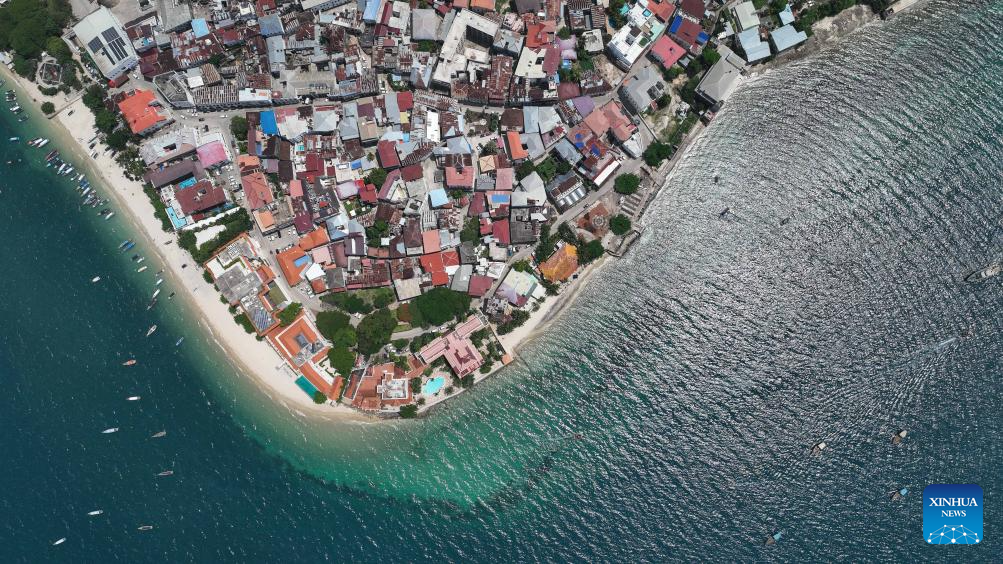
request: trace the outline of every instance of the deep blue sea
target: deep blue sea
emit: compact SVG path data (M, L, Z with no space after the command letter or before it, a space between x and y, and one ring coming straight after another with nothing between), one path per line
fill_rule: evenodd
M41 151L5 139L41 134L40 117L21 125L0 105L0 321L0 562L633 561L999 561L1003 455L1001 385L1003 276L975 286L962 281L971 272L1003 257L1003 2L931 0L889 22L871 24L832 48L748 81L681 162L645 218L643 238L623 260L606 263L548 334L527 346L516 364L419 422L323 425L282 409L233 369L177 297L146 311L159 265L122 213L107 222L79 204L70 183L43 166ZM978 547L930 547L923 540L921 490L930 483L978 483L985 490L986 540ZM830 446L822 456L810 456L811 445L823 440ZM131 253L116 250L126 237L140 241ZM897 503L887 494L904 486L912 492ZM897 429L909 429L903 445L888 440ZM762 546L766 535L784 533L777 546ZM129 257L148 254L144 274Z

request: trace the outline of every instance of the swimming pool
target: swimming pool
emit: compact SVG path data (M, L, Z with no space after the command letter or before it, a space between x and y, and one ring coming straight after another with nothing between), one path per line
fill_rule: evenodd
M425 395L433 395L442 389L446 379L442 376L436 376L425 383L422 388L422 393Z
M296 381L297 385L313 399L315 393L319 391L310 381L303 376L300 376Z

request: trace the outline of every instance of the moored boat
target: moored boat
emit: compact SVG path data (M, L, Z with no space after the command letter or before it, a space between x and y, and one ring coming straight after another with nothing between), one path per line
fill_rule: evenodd
M157 330L158 326L155 324L148 329L146 335L148 337L151 335Z
M137 269L137 273L140 273L145 271L148 267L145 265Z
M99 276L95 276L91 281L92 283L96 283L100 281L101 279L101 277Z
M812 452L813 455L819 455L828 447L824 441L818 443L813 447Z
M136 364L138 362L134 359L130 359L121 364L124 366L132 366Z
M1003 264L996 262L997 263L992 263L977 271L970 274L965 278L965 282L972 283L980 283L987 279L994 277L1003 272Z
M91 511L86 515L91 516L95 516L103 514L103 510L93 510L95 511Z
M114 428L109 428L102 431L102 434L109 434L117 432L120 428L112 427Z
M167 435L167 434L166 430L155 433L151 438L161 438Z

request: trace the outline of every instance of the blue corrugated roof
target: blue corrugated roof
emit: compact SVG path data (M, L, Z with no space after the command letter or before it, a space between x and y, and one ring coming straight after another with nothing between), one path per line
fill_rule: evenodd
M709 35L705 32L701 32L697 37L697 42L701 44L706 43L709 39Z
M677 32L682 22L682 17L677 15L673 20L669 28L670 33L674 33Z
M439 207L448 204L448 197L444 189L440 189L436 189L429 192L429 197L430 203L432 207Z
M261 112L260 117L262 130L265 134L272 135L277 135L278 133L277 123L274 111Z
M209 29L206 20L201 18L191 20L191 26L193 31L196 38L201 38L207 36L209 33Z
M375 22L378 16L380 5L381 7L381 0L367 0L367 2L363 17L363 21Z

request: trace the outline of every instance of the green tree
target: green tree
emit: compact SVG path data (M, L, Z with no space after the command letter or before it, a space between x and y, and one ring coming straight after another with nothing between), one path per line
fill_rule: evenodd
M422 377L415 377L410 379L409 383L411 392L415 395L421 391L422 383Z
M600 241L598 240L593 240L578 248L578 257L579 263L584 265L592 262L603 255L605 251Z
M374 168L364 177L364 181L368 184L373 184L378 188L383 185L388 175L387 171L381 168Z
M630 219L626 216L622 214L619 214L610 219L610 228L613 233L621 236L630 231L632 225Z
M626 195L634 194L639 188L641 180L638 176L632 173L627 173L619 176L615 179L614 186L614 190L618 193Z
M673 152L672 146L656 141L647 147L642 156L648 166L655 167L659 166L663 161L671 156Z
M516 176L519 181L526 177L533 173L536 169L534 164L531 160L526 160L521 163L516 169Z
M51 114L55 112L55 107L52 102L46 101L41 106L41 111L46 114Z
M322 404L327 401L327 397L323 393L319 391L315 391L312 395L312 398L315 404Z
M302 310L302 303L294 302L279 312L278 316L277 316L281 326L289 326L299 315Z
M571 30L567 27L562 27L558 30L557 34L559 38L564 39L569 39L571 36Z
M234 116L230 121L230 129L232 134L239 139L247 139L248 123L246 117L242 116Z
M395 316L388 309L380 309L366 316L359 324L356 329L359 352L368 356L376 353L390 342L392 333L397 324Z
M59 37L49 37L46 41L46 52L51 56L56 59L62 64L70 64L72 60L72 54L69 48L63 40Z
M350 319L348 315L338 311L322 311L316 315L316 324L320 333L326 338L333 341L335 336L339 331L350 327Z
M420 318L420 324L424 326L436 326L462 317L469 311L471 299L469 294L457 292L443 287L438 287L416 297L410 304L410 308L415 324Z
M716 63L721 59L721 55L714 49L710 47L708 47L703 50L701 57L706 65L709 67L714 65Z
M347 347L343 346L336 346L329 350L328 355L328 359L332 367L342 376L348 378L354 366L356 354Z
M401 418L406 419L411 419L416 418L418 410L417 405L413 404L409 404L401 407L399 413Z

